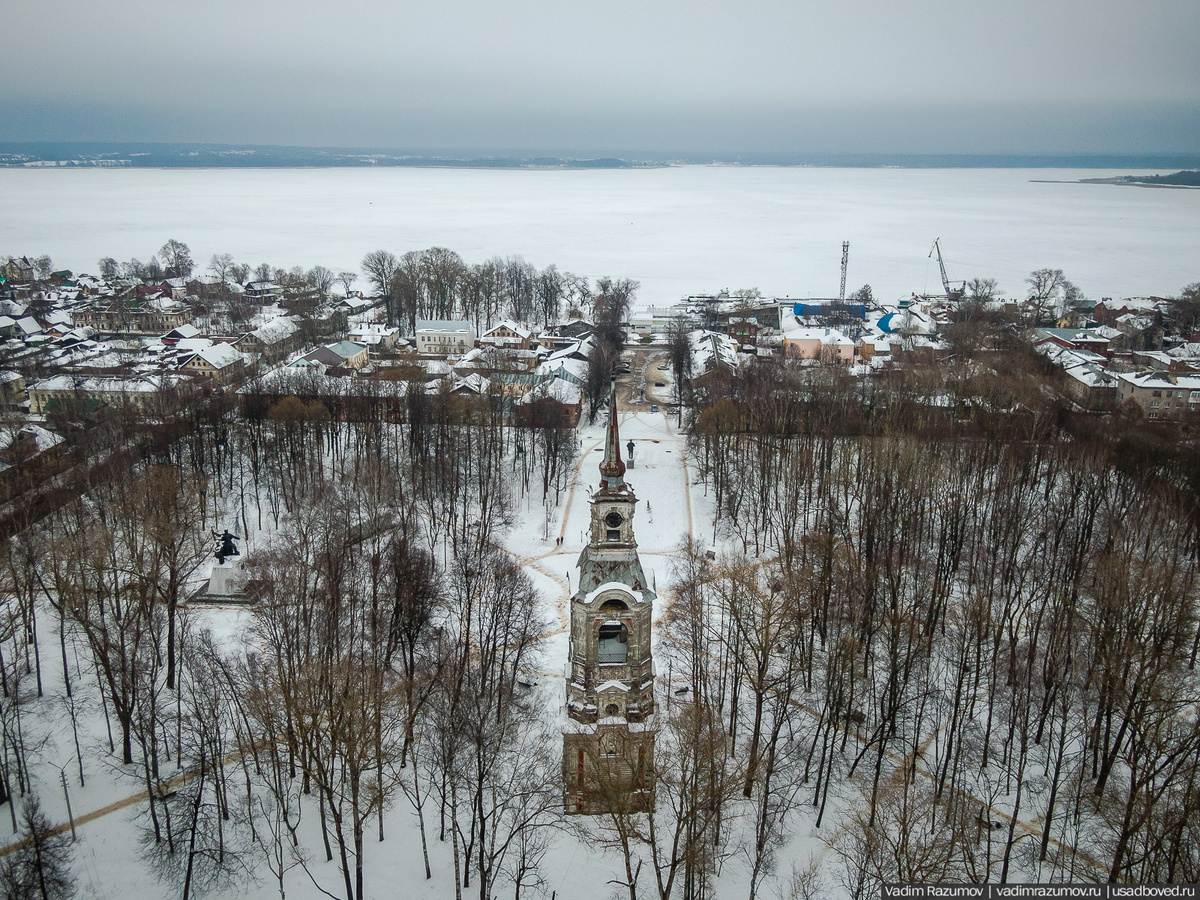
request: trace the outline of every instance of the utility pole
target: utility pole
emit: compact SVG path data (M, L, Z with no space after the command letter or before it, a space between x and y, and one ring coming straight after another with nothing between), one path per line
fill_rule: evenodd
M67 782L65 775L65 768L60 770L60 774L68 816L73 842L77 840L76 830L71 807Z
M842 245L841 276L839 300L844 301L846 293L846 284L848 263L849 241L844 241Z

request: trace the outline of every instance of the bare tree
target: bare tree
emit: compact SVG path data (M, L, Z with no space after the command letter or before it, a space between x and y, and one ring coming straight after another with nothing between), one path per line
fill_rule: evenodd
M232 254L226 253L212 255L208 269L224 283L227 281L231 270L235 263Z
M1061 269L1044 268L1033 271L1026 279L1029 289L1028 301L1030 309L1030 317L1033 324L1041 324L1049 318L1053 318L1057 313L1066 280Z
M66 834L56 833L42 810L35 795L30 795L23 807L21 817L21 830L22 840L17 849L0 863L0 896L13 899L66 900L75 896L76 882L71 870L73 851L71 840Z
M364 273L378 295L384 297L387 305L388 323L393 324L398 320L398 312L395 306L395 291L393 283L399 268L399 261L394 254L385 250L378 250L367 253L364 257L361 264Z
M186 244L174 239L169 239L158 252L158 256L161 260L168 277L186 278L190 276L195 266L190 253L190 249Z
M318 265L308 270L306 277L309 284L320 293L322 298L326 297L331 289L336 280L334 273L326 267Z
M977 303L985 304L990 302L1000 295L996 279L975 277L965 283L965 294L968 299Z

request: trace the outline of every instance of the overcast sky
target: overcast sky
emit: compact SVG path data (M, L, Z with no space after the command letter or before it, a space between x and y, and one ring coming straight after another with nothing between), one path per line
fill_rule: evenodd
M741 0L509 0L286 0L114 0L9 0L4 5L4 51L0 56L0 140L134 140L557 151L802 152L1195 152L1200 150L1200 0Z

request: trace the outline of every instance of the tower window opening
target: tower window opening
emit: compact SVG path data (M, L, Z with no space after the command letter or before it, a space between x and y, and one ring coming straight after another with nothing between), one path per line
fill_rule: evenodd
M607 529L607 542L619 542L621 538L619 530L615 529Z
M625 663L627 658L628 642L627 630L623 624L611 622L600 626L599 633L598 662L602 664L616 664Z

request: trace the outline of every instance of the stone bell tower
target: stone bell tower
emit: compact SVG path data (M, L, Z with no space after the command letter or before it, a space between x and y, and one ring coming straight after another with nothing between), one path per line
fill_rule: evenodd
M653 801L653 753L654 673L651 652L651 618L654 596L638 557L632 524L637 498L623 478L626 468L621 458L614 379L610 392L608 428L598 490L592 495L590 539L579 558L579 586L571 600L571 624L567 681L567 710L570 721L564 729L564 806L568 813L596 814L616 805L635 810L647 809Z

